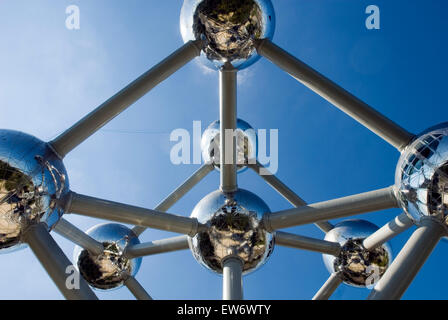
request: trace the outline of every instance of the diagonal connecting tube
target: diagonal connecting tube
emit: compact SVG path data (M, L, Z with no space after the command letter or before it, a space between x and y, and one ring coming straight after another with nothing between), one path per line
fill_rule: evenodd
M263 222L265 228L270 232L281 229L312 223L351 216L358 214L398 207L394 192L394 186L387 188L373 191L318 203L312 204L305 206L264 215Z
M139 225L151 228L194 236L202 226L198 223L197 219L170 214L154 210L147 209L96 198L70 192L66 200L66 212L74 213L91 217L119 222L128 224Z
M164 212L168 210L179 200L195 186L211 172L214 168L214 166L210 164L204 164L183 183L174 191L167 197L158 205L156 206L155 210ZM143 226L135 226L133 229L134 233L138 236L142 234L147 228Z
M41 223L36 225L30 226L23 236L25 241L30 247L33 252L47 272L64 297L69 300L97 300L96 296L85 280L81 277L79 277L79 288L70 288L68 285L70 281L69 277L75 270L67 257L48 232L45 224Z
M163 253L185 250L189 248L188 240L188 236L182 235L184 236L180 236L166 239L158 240L146 243L142 243L133 245L127 247L124 252L124 256L128 258L134 258Z
M92 135L98 130L134 103L160 83L166 79L187 63L199 55L203 44L202 41L190 41L161 62L145 73L82 119L49 143L56 153L62 158Z
M275 234L275 244L281 246L300 249L312 251L336 256L340 254L341 248L340 244L336 242L332 242L293 234L277 231Z
M256 41L257 50L259 54L265 57L285 71L297 80L316 93L385 140L400 151L404 149L415 136L410 133L356 97L298 59L266 39Z
M269 173L266 168L258 162L255 164L249 164L249 167L253 170L263 179L275 190L294 206L297 207L305 206L307 203L302 199L287 186L275 176ZM320 228L324 232L326 233L332 229L333 229L333 225L329 222L325 221L316 222L316 226Z

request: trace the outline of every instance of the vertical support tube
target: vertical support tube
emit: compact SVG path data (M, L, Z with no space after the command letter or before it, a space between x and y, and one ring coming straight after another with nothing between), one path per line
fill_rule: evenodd
M36 225L30 226L23 236L23 240L28 244L33 252L47 272L65 298L69 300L97 300L96 296L82 277L79 277L79 289L68 289L67 282L70 273L66 273L68 267L72 266L72 264L48 232L45 224L41 223Z
M237 124L237 70L232 66L225 65L220 72L220 156L220 183L222 192L226 193L230 193L237 190L237 175L236 152L236 140L234 136Z
M342 282L342 279L339 273L332 273L329 278L316 294L313 298L312 300L328 300Z
M223 300L243 300L243 288L242 277L243 263L239 258L231 257L224 260L223 265Z
M141 300L153 300L152 298L141 285L134 277L129 275L124 283L125 285L134 296L136 299Z
M441 238L446 235L446 228L441 223L430 218L423 218L420 223L420 227L415 231L386 272L375 286L368 298L370 300L399 300L403 295L438 243Z

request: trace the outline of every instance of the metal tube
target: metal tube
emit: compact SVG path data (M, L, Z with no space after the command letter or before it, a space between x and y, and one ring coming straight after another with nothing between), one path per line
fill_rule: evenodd
M69 267L73 267L71 263L49 233L45 224L41 223L36 225L30 226L23 236L23 241L27 243L37 258L65 298L69 300L97 300L96 296L82 277L79 277L79 289L72 289L67 285L70 284L69 279L70 274L76 270L74 268L70 271Z
M339 274L340 273L332 273L328 279L325 283L316 294L313 298L312 300L328 300L335 291L343 281Z
M243 292L242 273L243 265L242 261L238 258L230 257L225 259L223 263L223 300L243 300Z
M103 253L104 247L102 244L91 237L66 220L62 218L56 225L54 228L54 231L63 237L69 240L92 253L92 254L96 256Z
M370 300L399 300L403 295L438 243L441 238L447 234L446 228L441 223L430 218L423 218L420 223L421 225L413 234L385 273L375 286L368 298Z
M275 190L294 206L299 207L305 206L308 204L287 186L274 175L265 174L261 174L261 169L268 170L258 162L255 164L250 164L249 167L253 170L271 186ZM323 221L315 223L316 226L326 233L330 231L334 226L330 222Z
M271 61L307 87L328 101L395 147L400 151L404 149L415 136L410 133L389 119L384 116L356 97L304 63L268 40L268 39L256 41L257 49L258 53Z
M199 55L202 47L202 41L190 41L161 62L148 71L97 108L70 128L50 142L50 144L58 155L62 158L115 117L151 90L157 85L166 79L183 66Z
M187 193L210 173L214 168L214 166L210 164L204 164L194 173L181 185L160 203L154 210L165 212L168 210ZM135 226L133 229L134 233L138 236L142 234L147 228L142 226Z
M152 298L141 285L133 276L128 276L124 284L134 296L136 299L141 300L153 300Z
M366 249L371 250L383 244L401 233L405 231L414 225L413 221L408 217L406 213L402 213L393 220L389 222L380 229L371 235L363 241L363 244Z
M394 192L394 186L391 187L360 194L313 204L306 206L264 215L263 220L264 227L271 232L275 230L322 221L341 218L363 213L398 207Z
M128 246L125 250L124 255L128 258L133 258L140 257L162 253L184 250L189 248L188 240L188 236L180 236L176 237L144 243Z
M194 236L198 231L199 225L197 219L175 215L157 211L128 205L109 201L70 192L67 202L68 203L66 212L69 212L96 218L137 225L173 232Z
M237 174L236 151L236 140L234 135L236 131L237 125L237 70L230 66L231 67L224 66L222 70L220 70L220 186L223 193L230 193L237 190Z
M340 254L341 248L339 243L322 240L306 237L288 233L276 231L275 236L275 244L286 247L308 250L336 256Z

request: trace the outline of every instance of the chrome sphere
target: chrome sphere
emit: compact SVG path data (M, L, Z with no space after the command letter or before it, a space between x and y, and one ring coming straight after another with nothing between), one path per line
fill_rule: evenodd
M323 255L323 259L327 269L331 273L340 272L342 278L344 283L356 287L369 287L377 283L377 282L386 271L392 261L392 252L390 247L387 243L373 250L368 250L363 247L363 240L378 230L377 226L367 221L361 220L349 220L338 224L330 231L326 235L325 240L333 242L338 242L342 247L341 253L336 257L332 255Z
M427 216L434 217L448 224L448 123L444 123L426 131L417 138L403 151L396 170L396 187L398 199L401 206L405 211L415 222L419 222L421 218Z
M254 45L254 39L272 39L275 27L275 13L270 0L184 0L180 20L181 32L184 42L202 39L206 43L201 55L202 62L207 66L213 69L221 69L225 63L230 63L234 68L243 69L256 62L259 58Z
M48 144L28 134L10 130L0 130L0 252L5 252L23 247L21 238L24 230L30 225L42 222L46 223L49 231L58 222L63 213L63 208L58 207L58 200L68 193L69 189L68 176L63 163L53 151Z
M237 120L236 139L236 158L238 170L239 172L244 171L250 159L256 159L257 153L257 136L255 130L246 122L240 119ZM201 145L202 154L203 158L206 163L213 163L218 170L220 166L220 121L218 120L212 123L204 132L202 136Z
M94 239L102 243L104 247L104 251L101 255L95 256L88 251L78 246L74 249L74 258L75 264L83 277L94 289L108 290L121 287L126 279L127 275L135 276L139 269L141 264L142 258L138 258L130 259L123 256L124 249L129 245L139 244L140 242L138 238L132 230L123 225L112 223L108 223L95 226L87 231L86 233Z
M265 263L273 251L274 243L273 234L267 232L261 226L263 214L271 212L264 201L254 194L244 189L240 189L232 195L226 195L219 191L212 192L200 201L195 207L191 216L197 218L199 222L207 226L207 231L200 232L194 237L189 239L190 248L195 258L200 264L217 273L222 273L224 259L231 257L239 257L243 263L243 273L247 274L255 270Z

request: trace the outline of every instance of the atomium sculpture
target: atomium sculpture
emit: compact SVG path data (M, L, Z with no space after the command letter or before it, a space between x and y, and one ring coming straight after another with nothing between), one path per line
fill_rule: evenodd
M152 299L135 278L143 256L190 248L196 260L206 268L223 276L223 299L243 299L242 276L255 270L267 261L275 245L320 252L331 275L313 299L328 299L341 283L359 287L374 287L368 299L400 299L441 238L447 236L448 206L448 122L429 129L418 135L413 135L272 42L275 24L275 14L270 0L185 0L181 14L181 33L186 44L133 82L70 128L47 144L27 134L0 129L0 251L5 252L29 246L66 299L97 299L91 288L108 291L125 285L138 299ZM309 205L256 161L256 134L246 122L237 119L236 76L238 71L256 62L261 57L265 57L303 84L388 142L401 153L396 172L395 185L382 189ZM202 150L206 163L154 209L147 209L78 194L69 189L69 180L62 161L65 156L98 130L161 82L198 56L205 65L220 72L220 119L209 127L202 138ZM237 173L249 167L293 205L293 209L272 213L264 201L251 192L238 188ZM190 217L166 213L175 203L215 168L220 171L220 188L199 201ZM72 290L66 287L66 268L72 264L49 234L53 230L76 244L74 259L82 277L79 289ZM401 208L405 211L380 229L365 220L348 220L334 226L327 221L390 208ZM134 225L133 230L118 224L99 225L84 233L62 217L63 213L72 213ZM315 223L326 235L323 240L282 232L280 229ZM182 236L141 244L137 238L147 227L178 233ZM414 225L416 230L394 260L387 241ZM229 130L237 134L228 136Z

